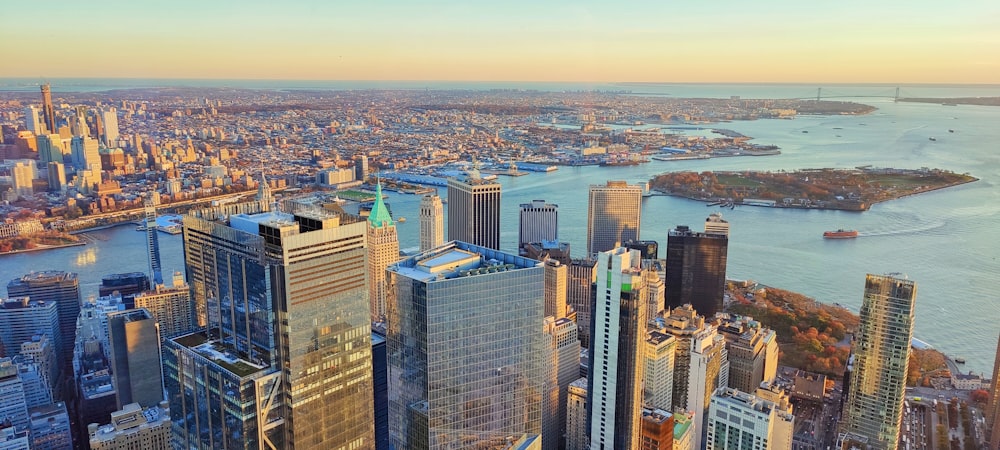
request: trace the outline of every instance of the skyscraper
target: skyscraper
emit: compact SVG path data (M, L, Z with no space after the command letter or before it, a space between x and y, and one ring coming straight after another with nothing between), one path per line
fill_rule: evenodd
M630 449L637 448L640 440L642 381L644 376L643 349L646 327L646 293L639 252L620 247L597 254L596 304L591 316L591 340L589 349L588 398L588 434L592 448L607 448Z
M674 370L677 342L674 336L656 331L649 332L644 343L644 359L643 404L659 410L673 411L673 402L672 398L674 382Z
M419 249L421 253L440 246L444 244L444 220L443 205L439 196L427 194L423 196L419 209L420 245Z
M197 311L206 319L206 330L167 340L164 345L164 372L177 446L207 448L370 448L374 446L373 387L364 221L360 217L314 211L292 214L277 212L228 215L210 208L184 216L184 240L187 271Z
M354 179L363 182L367 180L369 166L368 163L368 159L366 155L359 155L355 157L354 170Z
M500 243L500 207L502 186L498 182L481 179L477 169L473 169L472 173L464 180L448 178L448 240L460 241L493 249L499 249Z
M704 317L699 315L689 304L682 307L675 308L663 319L663 326L660 332L671 335L677 340L674 364L672 404L685 409L688 402L688 385L690 376L692 345L695 335L701 333L706 327Z
M150 198L144 201L144 224L146 236L148 264L150 272L150 278L154 286L163 284L163 280L160 253L158 239L158 227L156 219L156 210L155 205Z
M7 284L8 297L29 297L33 300L56 303L58 312L60 332L62 339L60 348L61 360L60 365L64 370L71 366L73 355L73 340L76 335L77 321L81 307L79 281L76 273L56 271L31 272Z
M720 312L716 317L719 332L726 340L729 364L728 386L746 393L755 392L762 382L773 382L777 372L777 365L779 352L776 334L773 330L765 328L751 317L732 316Z
M581 260L573 260L568 267L567 292L567 304L576 311L581 345L589 348L591 324L591 310L594 297L594 285L596 281L596 261L592 259L583 259Z
M131 450L135 449L154 450L171 450L171 422L168 405L164 403L144 408L137 403L126 404L119 410L111 413L111 423L104 425L88 424L89 447L92 450Z
M399 449L442 449L475 448L499 442L507 437L541 433L541 410L547 370L543 359L547 345L543 330L543 270L540 262L464 242L453 242L391 265L388 270L395 279L397 298L389 307L388 327L389 395L390 444Z
M113 107L99 109L99 116L101 120L103 131L101 138L106 148L118 148L119 131L117 113L116 109Z
M666 308L675 308L685 304L691 304L698 313L710 318L717 312L722 311L725 290L728 238L722 235L692 232L687 226L680 225L668 232L668 240L666 256Z
M43 119L49 133L55 133L58 131L55 123L55 114L51 96L50 86L49 83L45 83L40 86L43 104L42 107Z
M562 437L566 435L566 418L568 394L570 384L580 377L580 349L576 323L565 317L560 318L546 317L544 327L545 333L551 352L551 356L546 362L551 376L547 381L545 397L543 401L542 435L543 443L543 448L563 448L565 444Z
M915 283L898 274L880 275L867 274L863 299L860 311L860 321L853 350L854 363L849 385L845 389L846 400L841 419L841 429L845 432L867 437L871 450L891 450L896 448L902 417L905 388L912 336L916 287Z
M190 290L181 277L175 275L173 286L169 288L163 285L158 285L154 290L142 292L134 297L134 308L143 308L150 312L159 325L161 339L167 339L190 333L194 331L193 313Z
M588 381L586 377L581 377L571 383L568 389L567 397L566 418L566 450L585 450L590 448L586 445L587 435L587 399L588 395L587 390Z
M29 105L24 108L25 118L25 125L27 130L32 132L35 135L43 134L44 130L44 122L40 110L35 105Z
M989 437L989 450L1000 450L1000 339L999 337L997 347L993 375L991 379L992 386L990 391L991 393L988 406L984 411L984 415L992 431Z
M545 306L544 313L546 317L551 316L555 318L560 318L569 317L567 311L567 267L555 260L546 260L544 263L544 272L545 286L544 290Z
M3 427L13 426L18 430L27 430L30 425L27 402L24 387L18 373L18 366L12 362L11 358L0 358L0 420L11 423Z
M692 335L689 362L687 382L687 402L684 410L693 412L697 415L694 424L695 431L692 437L694 448L700 449L705 441L706 431L705 426L705 419L708 415L711 396L717 388L726 386L728 382L728 359L724 338L718 334L717 329L712 325L706 325L703 329Z
M523 204L519 205L520 213L518 248L522 249L526 244L534 242L553 241L558 241L558 205L550 204L545 203L545 200L532 200L532 203Z
M32 342L39 333L47 337L48 342L55 347L58 356L57 367L65 367L61 351L64 345L72 347L72 343L66 344L62 337L57 303L31 299L28 297L5 299L0 304L0 343L8 356L15 354L24 342ZM73 341L71 335L69 342Z
M716 212L710 214L708 218L706 218L704 229L705 234L723 235L728 238L730 226L728 222L723 219L721 213Z
M62 150L62 138L57 134L42 134L35 137L36 138L39 160L41 163L56 162L62 163L64 160Z
M137 403L143 407L157 406L163 400L163 379L160 360L160 337L158 324L149 312L143 309L132 309L108 314L108 338L114 382L118 396L117 402L119 410L129 403Z
M99 296L103 297L111 295L115 292L118 292L127 309L131 309L135 307L134 299L136 295L144 291L148 291L151 287L147 274L140 272L111 274L103 277L99 290Z
M376 199L367 220L367 239L370 311L372 321L382 321L386 315L386 306L392 292L386 274L386 267L399 259L399 242L396 227L383 199L380 181L376 188Z
M591 185L589 191L589 197L587 231L587 249L588 255L613 249L629 241L639 240L641 210L642 188L637 185L629 185L624 181L609 181L604 185Z

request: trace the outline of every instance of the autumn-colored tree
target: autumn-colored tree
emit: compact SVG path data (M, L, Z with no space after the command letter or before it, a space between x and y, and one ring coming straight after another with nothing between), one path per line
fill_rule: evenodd
M981 406L985 404L989 399L989 392L983 389L979 389L971 392L970 395L970 399L975 403Z

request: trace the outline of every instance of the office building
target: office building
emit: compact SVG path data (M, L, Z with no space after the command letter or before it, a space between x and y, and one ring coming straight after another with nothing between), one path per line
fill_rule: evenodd
M672 405L684 409L688 403L688 387L691 362L691 353L693 337L703 331L706 326L703 316L698 315L691 305L685 305L674 309L665 317L661 320L657 319L657 331L673 336L676 340L676 351L674 361Z
M706 450L791 450L794 431L794 417L791 406L787 401L787 396L777 402L749 393L726 387L719 387L712 396L708 414L706 418L707 425Z
M131 272L129 273L111 274L103 277L99 288L98 295L102 297L111 295L116 292L122 297L122 301L126 306L127 309L135 308L135 298L137 294L150 290L151 286L149 277L144 272Z
M16 195L20 197L29 197L34 194L33 183L36 169L32 160L16 162L11 168L11 174L13 189Z
M103 132L100 137L105 147L110 148L118 148L119 132L117 110L113 107L101 108L98 113Z
M588 217L587 228L587 251L588 255L611 250L629 241L638 241L639 237L641 210L642 188L637 185L629 185L623 181L609 181L604 185L591 185L589 191Z
M526 244L534 242L554 241L558 241L558 205L548 204L543 200L532 200L532 203L520 204L520 212L518 248L523 249Z
M463 180L448 178L448 239L454 241L460 241L493 249L499 249L500 243L500 210L502 185L494 181L482 179L477 169L473 169L469 175Z
M588 401L588 434L592 448L637 448L640 438L640 409L642 401L642 381L644 377L643 346L646 333L646 293L639 252L621 247L597 254L596 304L591 316L591 344L589 348Z
M74 108L74 115L70 120L70 131L73 136L79 136L83 137L88 136L90 131L87 122L87 106L79 105Z
M70 420L65 403L57 402L46 405L34 407L29 409L31 444L31 450L68 450L73 448Z
M543 330L543 268L541 262L463 242L452 242L440 247L403 260L388 267L397 289L396 307L389 308L388 339L390 426L391 445L396 448L417 449L471 448L488 445L507 436L540 433L542 425L541 409L546 380L546 340Z
M45 167L50 162L57 162L61 163L64 161L62 147L62 138L57 134L43 134L36 136L36 141L40 165Z
M678 226L673 230L669 230L666 257L666 308L673 308L690 303L698 313L708 317L722 311L725 290L728 238L722 235L698 233L692 231L686 226Z
M59 130L56 127L55 114L54 107L52 102L50 86L48 82L41 85L41 87L43 120L48 133L55 133Z
M586 450L591 448L588 443L587 422L587 403L588 395L587 391L588 381L586 377L581 377L571 383L567 391L566 440L566 450Z
M568 265L572 262L569 242L547 241L541 242L531 242L524 245L521 250L524 256L531 259L540 260L545 260L550 259L558 261L563 264Z
M19 375L18 366L9 358L0 358L0 422L7 423L19 430L27 430L30 424L28 413L28 407L23 384Z
M46 336L45 340L53 344L58 355L63 345L62 333L59 324L59 312L57 303L31 299L27 297L5 299L0 304L0 343L6 356L14 356L25 342L34 342L39 334Z
M32 363L24 362L19 356L11 359L18 369L18 376L21 381L24 393L24 399L26 407L30 409L34 407L47 405L52 403L53 399L51 390L44 375L40 371L38 366Z
M61 192L65 190L67 186L66 183L66 173L65 166L62 162L50 161L47 166L47 174L49 189L50 192Z
M579 337L583 347L589 348L590 332L591 306L594 300L594 285L596 281L596 260L590 259L574 260L568 265L567 292L567 303L576 313Z
M135 296L133 307L147 309L158 324L162 340L193 332L195 327L193 321L193 312L189 288L178 273L175 277L173 286L169 288L163 285L159 285L153 290L143 292Z
M108 336L113 377L118 397L118 409L128 404L137 403L144 408L154 406L163 401L163 379L160 361L160 336L156 321L149 312L143 309L133 309L108 314Z
M124 405L121 409L112 413L110 423L104 425L88 424L89 445L91 450L171 450L171 418L167 402L163 402L143 409L137 402Z
M715 326L707 324L703 329L691 336L691 346L690 350L687 383L687 402L683 410L695 412L694 433L692 439L695 448L702 448L705 441L706 431L704 426L708 411L712 394L720 387L725 387L728 383L728 358L725 346L725 339L719 335Z
M386 316L386 308L392 294L392 287L388 282L385 268L399 259L399 243L396 226L384 202L380 182L376 187L376 199L367 220L367 253L371 320L374 322L383 320Z
M656 331L648 332L644 345L644 358L643 404L653 408L668 411L673 411L674 361L676 354L677 340L674 336Z
M197 311L207 324L205 330L165 340L163 352L165 381L177 446L244 448L370 448L374 446L373 387L364 220L355 216L317 211L292 214L280 212L230 214L211 208L190 213L184 217L184 241L187 273ZM246 206L246 211L265 206L260 201ZM213 389L220 384L229 387L226 391Z
M61 393L57 389L60 385L60 375L58 363L58 353L47 334L36 334L28 341L21 344L19 355L19 362L32 365L36 368L42 383L48 391L48 398L54 398L61 397ZM50 322L54 325L56 321ZM51 328L55 330L56 326Z
M729 362L728 386L744 392L754 392L763 382L772 383L777 375L778 354L779 352L776 334L773 330L766 328L752 318L724 313L717 313L715 318L719 334L725 338Z
M849 384L845 389L846 400L840 423L841 431L867 437L869 450L895 450L898 441L903 412L903 406L913 327L916 283L898 274L880 275L867 274L860 313L860 321L853 348L853 363Z
M639 251L641 259L646 260L658 260L658 242L653 240L631 240L623 243L623 246L630 249Z
M372 362L374 404L375 450L389 450L389 431L388 418L389 414L388 393L388 375L386 345L386 341L383 329L379 331L373 330L371 337L372 343Z
M87 423L104 423L108 421L111 413L117 409L117 394L115 382L111 374L113 369L108 338L108 314L124 310L124 305L118 296L101 297L83 304L77 323L77 329L74 350L73 369L77 391L76 400L70 408L74 413L79 436L85 432Z
M423 196L419 208L420 244L419 249L421 253L440 246L444 244L444 210L442 202L439 196L427 194Z
M989 437L989 450L1000 450L1000 337L998 341L990 391L991 393L988 405L984 411L984 415L991 430Z
M83 136L74 136L71 141L71 153L72 163L77 170L88 170L93 168L101 172L102 165L99 150L99 142L95 139Z
M566 317L556 318L550 316L545 318L544 329L550 352L550 357L546 359L549 375L543 400L542 443L543 448L563 448L565 444L562 437L566 435L566 421L568 394L570 384L579 378L580 354L580 349L576 323Z
M644 450L673 450L674 419L673 414L664 410L644 407L641 412L641 431L639 449Z
M566 266L555 260L546 260L544 263L544 294L545 304L544 313L547 318L549 316L557 318L569 317L567 309L567 276L568 270Z
M647 318L651 320L661 315L665 309L665 297L666 287L664 279L662 275L665 271L662 260L648 259L642 260L643 274L647 287L647 296L645 304L647 311Z
M28 429L19 430L14 427L0 429L0 450L30 450L30 433Z
M73 348L70 344L76 334L76 325L80 310L81 303L79 283L76 273L56 271L33 272L11 281L7 285L8 297L29 297L35 301L42 301L55 303L58 311L61 342L57 342L61 355L60 368L69 368L73 355Z
M730 226L728 222L722 218L722 213L716 212L709 215L705 222L704 229L704 234L711 235L720 235L729 237Z

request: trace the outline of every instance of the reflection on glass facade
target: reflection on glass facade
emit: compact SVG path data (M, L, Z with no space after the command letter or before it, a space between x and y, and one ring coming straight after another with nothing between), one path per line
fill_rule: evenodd
M639 241L639 235L641 212L642 188L637 185L629 185L624 181L609 181L604 185L591 185L589 191L588 219L587 228L587 256L597 253L611 250L629 241Z
M688 226L679 226L669 231L666 255L666 277L665 302L668 310L690 303L697 312L705 317L713 317L716 312L722 312L725 287L728 246L728 238L724 235L692 232Z
M183 448L374 449L374 424L372 402L371 343L365 263L365 223L356 217L315 212L294 215L274 212L261 214L234 214L225 221L210 221L192 215L184 218L185 256L199 322L206 330L168 340L163 356L177 447Z
M461 242L453 242L390 266L388 270L396 285L396 301L388 305L389 417L391 444L398 449L438 449L491 448L508 437L541 433L541 402L545 379L544 356L547 343L543 331L543 270L540 262Z

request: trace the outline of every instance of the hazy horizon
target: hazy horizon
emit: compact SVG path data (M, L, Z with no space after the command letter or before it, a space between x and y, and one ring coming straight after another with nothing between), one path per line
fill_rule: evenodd
M923 4L894 0L875 2L848 0L832 5L776 0L749 3L725 1L702 4L673 4L645 0L627 5L588 1L536 3L518 0L499 5L437 0L416 4L394 1L343 4L307 1L280 4L255 0L207 2L180 0L158 5L115 0L93 3L57 0L50 2L17 2L7 5L0 21L0 54L6 55L0 78L117 78L384 81L485 81L603 83L620 82L705 83L1000 84L1000 62L993 56L1000 47L1000 3L981 1Z

